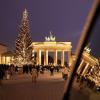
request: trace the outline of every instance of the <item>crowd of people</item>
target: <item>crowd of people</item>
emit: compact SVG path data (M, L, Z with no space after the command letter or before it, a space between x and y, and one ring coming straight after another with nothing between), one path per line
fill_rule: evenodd
M78 74L76 74L76 80L79 84L80 89L84 88L82 87L87 87L93 90L100 91L100 87L97 87L94 81L90 79L89 79L88 75L83 76Z
M51 71L50 72L52 76L54 71L60 72L59 71L62 67L61 66L47 65L23 65L23 73L31 73L32 71L32 69L36 69L37 72L44 73L45 70Z
M25 74L30 74L32 78L32 82L35 82L36 84L36 80L39 75L40 74L44 74L45 71L49 71L51 76L54 75L54 72L59 72L61 69L62 73L62 78L65 80L67 80L69 76L68 73L69 75L69 69L66 67L59 66L49 65L33 65L29 64L31 65L26 65L26 64L21 67L21 68L17 66L11 65L0 64L0 85L3 83L1 82L3 79L4 78L9 79L13 79L13 77L12 77L14 73L19 73L20 69L22 74L27 73ZM96 87L96 86L95 82L90 79L89 78L87 75L83 76L78 74L76 74L76 80L79 84L79 87L82 88L84 86L86 86L92 89L95 89ZM98 89L100 92L100 87Z
M33 72L35 75L35 72L38 78L39 73L42 74L46 71L49 71L51 76L52 75L53 75L55 71L57 72L61 71L59 70L63 68L63 67L59 65L60 66L48 65L33 65L29 64L29 65L26 64L21 67L17 66L12 65L14 64L8 65L4 64L0 64L0 82L1 84L1 80L4 78L9 79L13 79L13 77L11 77L15 74L13 73L17 73L21 72L23 75L24 73L33 75ZM33 76L32 77L33 79Z

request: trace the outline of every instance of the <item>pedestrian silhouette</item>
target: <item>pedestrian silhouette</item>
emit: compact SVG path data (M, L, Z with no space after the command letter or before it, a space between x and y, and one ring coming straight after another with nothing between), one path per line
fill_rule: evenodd
M36 83L37 79L37 73L36 69L32 69L32 74L31 72L32 78L32 84L33 82Z

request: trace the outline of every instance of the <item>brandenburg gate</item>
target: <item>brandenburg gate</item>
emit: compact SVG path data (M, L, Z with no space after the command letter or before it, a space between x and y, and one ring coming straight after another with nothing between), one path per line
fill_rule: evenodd
M45 41L43 42L33 42L32 45L33 50L33 54L36 53L37 54L36 57L36 64L41 65L41 53L44 52L44 65L48 65L49 64L48 61L49 63L48 58L48 53L50 52L54 52L54 61L53 65L58 65L58 61L57 63L58 57L58 52L61 52L61 66L64 66L65 58L64 56L66 51L68 52L68 62L67 60L69 66L71 62L71 57L72 59L71 55L72 51L72 47L71 42L56 42L55 37L55 35L54 37L50 31L50 36L49 37L45 37Z

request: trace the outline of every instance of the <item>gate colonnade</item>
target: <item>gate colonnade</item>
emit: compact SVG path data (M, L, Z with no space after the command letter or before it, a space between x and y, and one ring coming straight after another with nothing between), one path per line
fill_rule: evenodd
M48 65L49 64L48 61L48 53L50 52L54 52L54 59L53 57L54 61L53 65L57 65L58 64L57 59L58 61L58 52L61 52L61 66L64 66L65 58L64 54L65 56L65 52L68 52L68 65L70 65L71 61L72 56L71 58L72 49L71 42L62 42L50 41L46 41L44 42L33 42L32 45L33 49L33 53L36 53L37 54L36 59L36 64L42 65L41 64L41 53L44 52L44 65Z
M98 65L98 59L94 57L89 53L86 51L84 51L82 55L82 58L80 64L78 68L77 73L83 75L84 76L89 73L91 69L97 65Z

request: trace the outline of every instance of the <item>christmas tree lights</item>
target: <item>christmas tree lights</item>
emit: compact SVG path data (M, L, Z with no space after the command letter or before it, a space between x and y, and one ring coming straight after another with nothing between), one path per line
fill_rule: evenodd
M31 48L32 41L30 32L29 27L28 13L26 9L25 9L23 13L22 21L20 27L18 36L15 43L15 54L14 63L19 66L21 66L25 64L30 64L31 63L32 55L32 46Z

